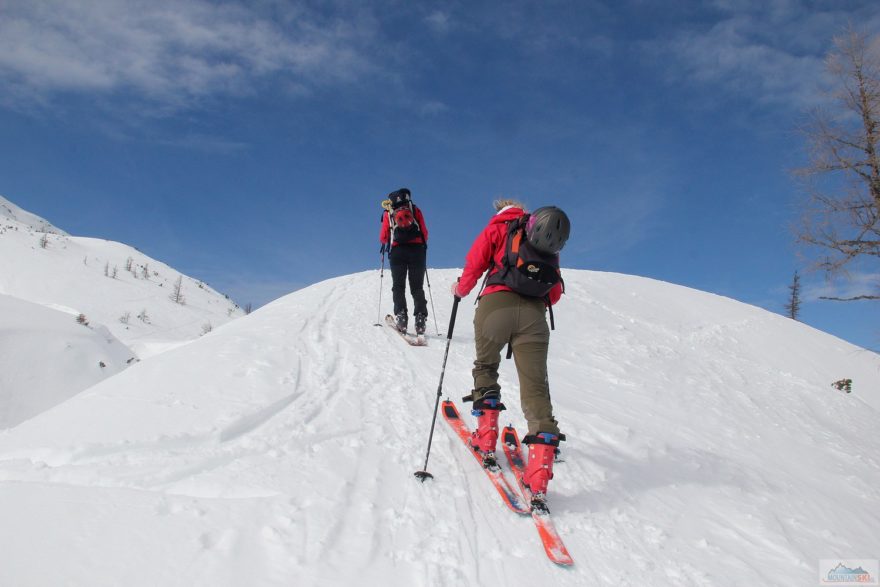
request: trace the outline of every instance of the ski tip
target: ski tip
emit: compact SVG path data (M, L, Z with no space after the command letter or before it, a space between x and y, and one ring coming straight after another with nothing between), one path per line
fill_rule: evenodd
M574 561L573 559L567 550L563 545L557 545L550 548L548 554L553 562L559 566L570 567L574 565Z

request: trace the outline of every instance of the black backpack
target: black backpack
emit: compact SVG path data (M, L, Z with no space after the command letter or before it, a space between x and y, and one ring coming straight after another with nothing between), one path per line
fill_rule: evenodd
M526 234L526 225L531 215L527 214L508 222L505 243L505 253L500 267L492 274L492 267L483 285L504 285L521 295L546 299L554 286L562 281L558 254L548 254L538 250L527 241Z
M391 240L399 244L408 243L420 237L422 233L418 222L416 218L416 209L410 201L405 201L388 211Z

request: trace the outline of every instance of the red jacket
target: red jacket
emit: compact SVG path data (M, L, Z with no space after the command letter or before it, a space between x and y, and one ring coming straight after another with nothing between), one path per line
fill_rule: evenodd
M515 207L507 207L495 215L482 232L478 235L466 256L465 266L458 283L457 290L459 297L466 297L476 285L480 278L487 269L493 268L490 274L497 272L502 265L502 261L505 253L505 244L507 229L507 222L521 216L525 213L522 209ZM551 305L559 301L562 294L562 282L555 285L548 294ZM513 291L508 286L491 284L486 286L481 295L486 295L499 291Z
M414 239L405 244L427 244L428 234L428 230L422 212L417 206L413 205L414 214L420 228L421 236ZM382 221L379 239L381 244L388 244L391 239L390 228L389 213L386 211L382 216ZM402 243L392 242L392 247Z

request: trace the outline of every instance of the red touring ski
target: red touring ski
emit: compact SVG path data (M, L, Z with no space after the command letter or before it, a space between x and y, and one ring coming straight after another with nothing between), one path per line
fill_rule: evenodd
M494 468L485 468L480 454L471 447L470 443L471 431L461 418L456 406L452 401L447 400L442 402L442 411L444 418L464 443L469 451L475 458L502 498L505 504L513 511L520 514L529 514L529 508L523 504L521 497L499 467Z
M527 504L531 504L531 514L548 558L554 563L564 566L572 566L574 562L567 550L553 523L546 505L543 501L537 503L529 490L522 482L522 478L525 468L520 441L515 428L508 426L503 429L502 436L502 442L507 459L516 478L521 493Z

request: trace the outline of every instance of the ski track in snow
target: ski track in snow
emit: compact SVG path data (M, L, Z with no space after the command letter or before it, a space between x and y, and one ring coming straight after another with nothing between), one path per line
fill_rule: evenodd
M273 303L190 344L142 362L60 406L0 436L0 504L18 538L0 536L0 547L17 561L0 569L0 584L148 585L538 585L787 585L814 581L819 558L878 552L880 443L865 433L876 423L876 401L827 389L832 377L856 372L865 398L878 391L877 359L831 352L836 339L804 330L805 351L827 360L831 367L790 359L778 346L797 340L776 331L794 326L764 312L725 299L636 278L571 271L551 342L550 376L558 419L569 438L551 486L551 510L576 566L562 570L546 560L531 520L508 511L471 457L438 414L428 469L436 478L421 484L412 475L423 466L446 338L430 335L427 348L409 347L387 328L372 326L377 304L376 271L326 281ZM472 418L459 399L471 389L473 299L461 302L443 388L472 426ZM500 375L508 408L500 420L524 430L512 361L503 362ZM48 526L61 527L42 550L53 554L53 569L30 566L26 546ZM457 271L432 271L436 292L446 292ZM437 295L438 322L445 331L452 301ZM821 471L846 479L844 487L817 474ZM695 314L673 307L679 300L700 310Z

